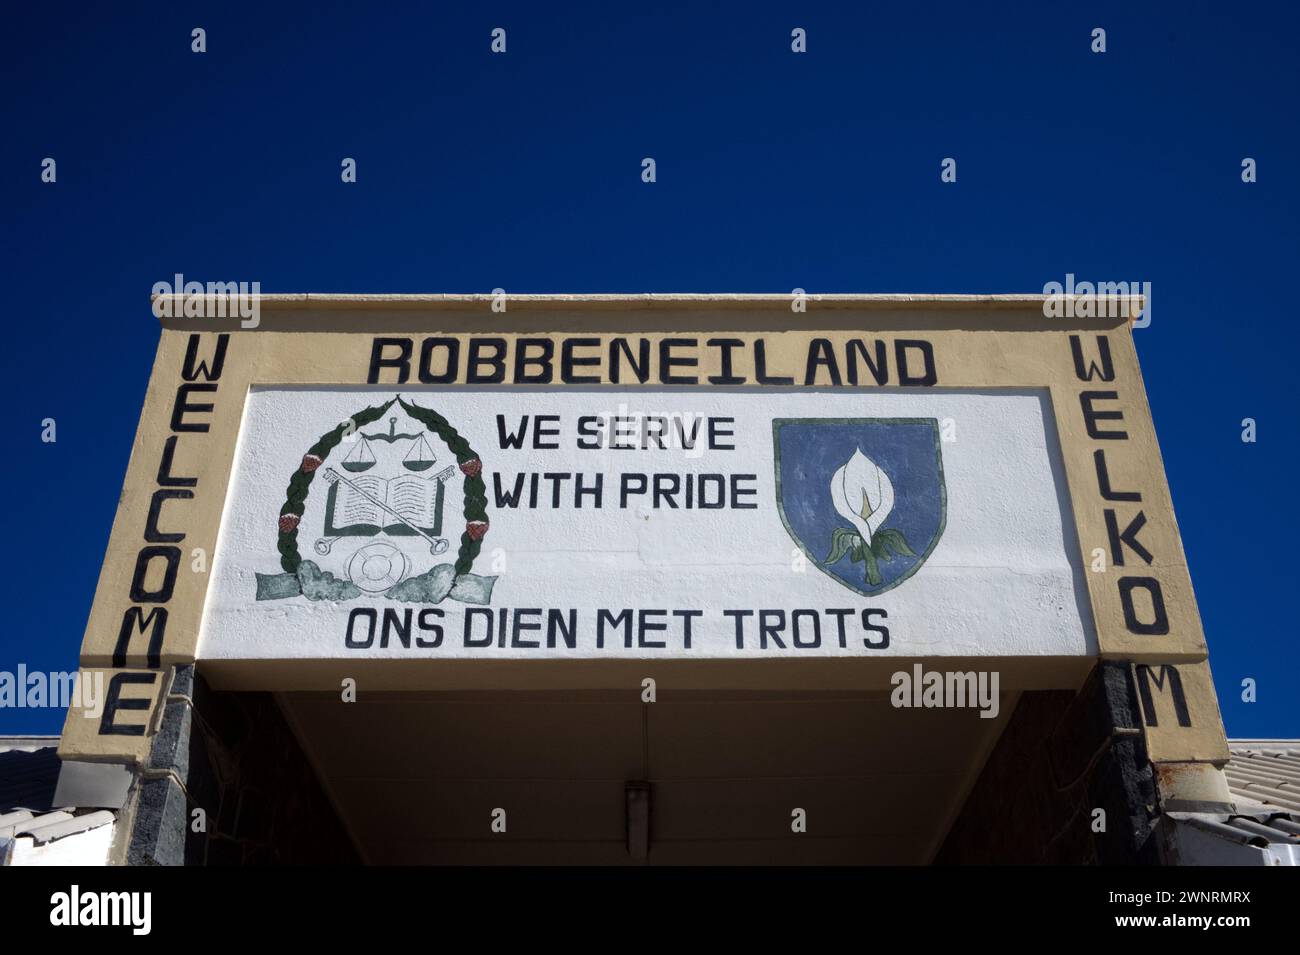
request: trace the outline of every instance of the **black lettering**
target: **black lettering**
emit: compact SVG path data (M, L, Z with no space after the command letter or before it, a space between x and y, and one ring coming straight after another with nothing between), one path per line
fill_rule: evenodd
M552 500L551 507L558 509L561 505L561 499L563 483L573 478L573 474L568 472L546 472L542 474L543 480L551 481L552 487Z
M1101 364L1089 360L1086 368L1084 367L1085 359L1083 353L1080 335L1071 335L1069 338L1076 374L1080 380L1089 381L1097 377L1104 381L1114 381L1114 372L1109 344L1107 336L1098 336L1096 340L1098 352Z
M413 345L411 338L392 338L378 337L373 339L367 382L371 384L380 384L380 373L383 368L397 368L396 384L406 383L409 378L409 363ZM398 350L397 358L384 358L384 350L395 346Z
M727 425L734 425L734 417L709 417L707 423L708 448L712 450L735 450L734 442L729 444L721 442L720 438L734 438L734 429L723 427Z
M420 630L431 632L434 636L430 639L417 635L415 641L417 647L424 648L436 648L441 646L444 635L444 630L440 622L443 618L445 612L438 608L427 608L420 611L417 618L417 625Z
M1118 583L1125 624L1129 632L1141 635L1164 635L1169 633L1169 625L1161 585L1157 579L1149 577L1123 577ZM1133 591L1139 588L1147 592L1152 604L1153 619L1149 624L1139 621L1133 599Z
M192 334L189 339L182 370L182 378L186 381L194 381L201 375L206 381L215 381L219 379L222 371L229 338L229 333L222 333L217 336L217 344L211 367L204 361L196 364L199 341L202 336L198 334Z
M184 500L193 499L194 495L192 491L181 489L169 489L161 488L154 491L150 503L145 525L144 540L149 543L177 543L184 540L186 535L182 532L164 533L157 527L160 516L163 502L169 499L179 499Z
M816 384L818 368L826 368L832 385L842 386L841 375L831 342L824 338L815 338L810 342L805 374L805 385L810 386Z
M757 509L758 505L756 501L749 503L744 503L742 498L746 496L756 498L757 490L756 486L743 487L741 482L751 482L756 484L757 474L732 474L730 478L731 492L731 509Z
M720 474L703 474L698 476L697 506L701 509L723 509L726 504L726 478Z
M567 621L559 609L551 609L548 618L547 643L548 648L555 648L557 644L557 634L569 649L576 649L576 629L577 623L576 610L569 609Z
M647 637L647 632L659 632L667 630L667 623L657 619L653 620L649 619L652 615L657 618L666 617L668 610L641 610L638 615L638 647L645 649L661 649L666 648L666 642L659 640L653 640Z
M631 633L632 613L630 609L621 610L616 618L609 610L602 609L598 611L597 622L597 633L596 644L597 648L604 648L604 635L607 622L613 628L621 627L623 629L624 645L631 646Z
M1147 521L1143 512L1139 511L1122 532L1119 530L1116 512L1108 508L1103 510L1114 566L1125 566L1123 550L1125 544L1148 564L1152 564L1153 556L1137 539L1138 534Z
M578 473L574 475L574 505L576 509L583 509L583 496L589 496L592 500L592 506L598 510L602 505L603 495L603 473L597 473L593 475L594 485L590 487L586 486L583 474Z
M697 367L699 362L697 357L684 358L672 356L672 349L678 347L698 347L698 340L691 338L665 338L660 341L659 351L660 379L663 384L697 384L699 380L697 375L676 375L671 372L674 367Z
M422 343L419 363L418 376L420 382L426 384L448 384L456 381L459 365L460 339L446 337L425 338ZM443 371L435 374L432 370L433 356L434 349L444 349L446 354ZM398 383L406 382L405 370Z
M703 616L703 611L693 610L673 610L673 615L683 618L683 629L684 649L691 649L692 643L692 618Z
M821 645L820 619L817 611L809 609L798 609L791 612L792 640L795 647L805 649L815 648ZM812 639L801 639L802 632L800 625L800 617L810 618L812 622Z
M182 420L187 412L206 413L213 411L214 404L188 404L188 396L194 392L216 392L218 387L216 384L202 383L188 383L178 386L170 424L172 432L209 432L209 423L187 424Z
M621 476L620 487L620 508L626 508L629 497L635 494L645 494L649 483L648 475L637 473L626 473Z
M924 340L906 340L900 339L895 342L895 359L898 370L899 384L903 386L934 386L937 381L937 372L935 366L932 344ZM909 348L920 351L922 358L923 372L917 376L909 371L907 356Z
M511 648L535 649L540 647L540 643L535 640L527 639L521 636L522 632L541 631L541 623L534 618L540 617L542 610L538 608L516 609L514 614L511 638Z
M882 625L878 625L871 622L871 617L876 614L882 619L886 619L888 615L884 609L868 608L862 611L861 617L864 630L880 634L880 643L873 643L869 638L864 638L864 644L871 649L887 649L890 644L890 636L888 628Z
M740 650L744 648L744 619L754 614L753 610L723 610L724 616L734 617L735 623L735 629L736 649Z
M480 648L491 647L493 640L493 615L490 608L467 608L465 612L464 635L463 639L465 648ZM486 633L482 639L476 638L474 634L474 621L480 618L484 619L486 623Z
M551 339L527 338L519 338L515 345L514 384L550 384L553 379L553 364L554 344ZM530 358L527 353L530 348L540 349L540 355ZM525 370L530 364L537 367L541 370L531 374Z
M1178 725L1185 728L1192 725L1189 708L1179 672L1176 667L1169 665L1160 665L1158 674L1151 665L1139 664L1136 669L1145 725L1152 727L1158 727L1158 716L1151 687L1152 682L1163 693L1167 679L1169 686L1169 691Z
M159 466L156 483L165 487L195 487L198 483L198 478L178 477L172 475L171 470L173 465L175 449L179 438L175 435L171 435L166 439Z
M114 718L119 711L148 711L151 704L151 698L121 698L122 687L128 685L154 685L157 679L157 673L117 673L110 678L99 726L99 735L143 736L145 732L145 723L126 725L118 724Z
M583 416L578 419L578 436L577 447L584 450L599 449L602 445L600 422L599 416Z
M677 417L673 419L679 442L679 447L685 450L692 450L696 445L700 429L700 418L690 413L691 428L688 436L686 429L686 423L684 417Z
M759 627L760 649L766 649L769 636L775 645L782 649L786 648L780 637L779 632L785 628L785 610L760 610L759 615Z
M827 609L826 613L836 619L838 644L842 648L847 648L847 635L846 631L845 618L853 613L853 610L843 609Z
M719 360L721 367L721 374L716 376L709 376L707 380L710 384L719 385L734 385L743 384L745 380L742 376L733 374L732 355L735 348L743 347L744 343L741 339L727 338L715 338L706 340L706 346L720 348Z
M598 348L601 342L596 338L565 338L561 348L561 382L567 384L600 384L600 376L576 375L574 371L575 367L591 367L599 364L599 358L594 356L575 357L574 348Z
M1099 449L1094 452L1094 460L1099 489L1103 499L1109 501L1142 501L1141 492L1121 492L1113 491L1110 484L1104 449Z
M398 640L404 648L410 649L412 614L411 608L405 608L399 617L398 611L392 608L385 608L382 620L382 626L380 638L380 648L387 648L389 644L389 638L390 632L395 634Z
M659 509L661 505L661 500L665 501L670 509L679 509L676 497L680 490L681 477L675 474L656 473L653 477L653 501L652 505L655 509Z
M350 649L366 649L372 646L378 618L376 610L372 608L353 608L349 614L345 638L345 646ZM358 618L366 619L367 624L364 642L355 636L354 627L355 623Z
M499 384L505 380L505 356L507 349L507 344L504 338L471 338L467 359L466 384ZM486 374L478 370L485 365L490 369Z
M865 342L860 339L849 340L847 349L848 357L847 380L851 386L859 385L858 360L860 357L878 386L885 386L889 380L886 347L885 341L879 340L874 341L875 358L868 354Z
M519 430L514 433L507 432L503 414L496 416L499 439L499 446L503 449L512 448L517 449L522 448L525 436L528 429L529 418L525 415L521 420Z
M146 652L146 665L153 670L160 667L160 657L169 611L164 607L153 607L146 616L140 607L132 606L124 612L117 641L112 658L112 667L117 668L126 667L131 638L137 633L144 634L148 629L149 637Z
M507 507L514 508L519 506L524 487L525 475L521 473L516 475L513 493L502 486L502 475L498 472L493 472L496 507L500 508Z
M560 432L558 427L544 427L549 424L559 425L560 417L556 415L538 415L534 420L534 431L533 448L541 450L559 450L558 436ZM552 439L549 443L544 439Z
M648 339L642 337L638 342L638 356L633 355L626 338L618 337L611 340L609 347L610 365L610 381L614 384L621 383L621 365L620 352L625 356L639 383L645 384L649 379L650 343Z
M1127 440L1128 436L1125 431L1102 431L1097 429L1096 422L1102 420L1123 420L1123 414L1119 411L1103 411L1094 409L1093 404L1094 400L1118 400L1118 393L1114 391L1085 391L1079 395L1087 432L1091 438L1099 440Z
M777 386L792 385L794 381L793 377L775 376L768 376L767 371L766 344L765 339L755 339L754 345L756 381L760 384Z
M662 416L647 416L643 421L641 449L645 450L652 446L660 450L665 450L664 437L668 432L668 419Z
M180 550L173 546L145 546L139 551L130 588L130 599L137 603L165 603L169 601L173 591L181 555ZM157 591L145 591L144 584L150 564L155 557L163 557L166 563L163 582Z

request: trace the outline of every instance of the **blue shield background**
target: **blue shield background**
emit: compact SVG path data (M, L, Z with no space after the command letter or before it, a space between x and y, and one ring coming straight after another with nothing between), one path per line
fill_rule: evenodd
M946 491L943 478L938 421L933 418L910 419L775 419L773 429L778 504L785 527L817 567L861 594L872 595L892 589L920 568L942 535L946 517ZM895 489L894 507L882 526L901 531L916 557L897 556L879 565L882 582L876 586L868 585L864 564L845 555L831 567L823 563L830 551L833 530L850 525L834 509L830 489L832 475L859 450L885 471Z

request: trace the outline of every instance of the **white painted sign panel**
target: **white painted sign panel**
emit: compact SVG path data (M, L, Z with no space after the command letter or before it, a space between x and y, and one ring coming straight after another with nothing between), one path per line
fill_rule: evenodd
M241 659L378 657L483 659L856 657L871 656L1075 656L1096 651L1056 437L1045 392L787 390L409 390L322 388L255 388L248 397L200 635L199 658Z

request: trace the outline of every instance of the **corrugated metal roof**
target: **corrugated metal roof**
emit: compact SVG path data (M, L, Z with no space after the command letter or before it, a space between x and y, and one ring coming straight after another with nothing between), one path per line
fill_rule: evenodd
M30 838L34 846L42 846L114 823L116 815L110 811L84 811L73 808L56 808L52 804L61 765L57 752L58 736L45 737L0 737L0 851L0 864L10 864L10 856L13 852L13 840Z
M61 763L57 753L58 737L0 737L0 814L16 809L39 811L51 809Z
M1300 740L1229 740L1231 758L1224 771L1231 791L1240 808L1253 814L1256 807L1300 814Z
M1230 813L1174 812L1166 814L1174 822L1170 845L1178 864L1239 865L1300 865L1300 740L1229 740L1230 760L1224 770L1237 812Z
M62 838L91 830L104 825L111 825L115 819L114 813L106 809L77 815L62 811L52 812L37 817L29 822L15 826L13 836L31 836L36 844L45 844Z
M1252 812L1248 814L1170 813L1172 817L1185 819L1191 824L1205 831L1213 832L1238 843L1262 847L1273 844L1300 845L1300 815L1286 812Z
M1273 844L1295 845L1300 843L1300 818L1291 814L1278 812L1247 815L1240 814L1170 813L1172 817L1184 820L1194 827L1244 845L1250 845L1260 848Z

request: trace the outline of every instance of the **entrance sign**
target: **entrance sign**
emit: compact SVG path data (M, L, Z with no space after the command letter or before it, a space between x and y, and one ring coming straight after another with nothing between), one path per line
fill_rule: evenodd
M1055 432L1045 393L950 390L872 392L606 389L536 390L258 387L247 398L198 652L201 658L643 658L676 659L821 656L1080 656L1097 651Z
M640 691L647 678L678 690L887 691L890 673L926 657L943 657L951 670L996 669L1002 690L1079 689L1099 658L1129 664L1147 751L1158 763L1227 758L1200 621L1132 337L1124 318L1051 315L1042 296L808 296L804 313L780 295L553 296L261 296L257 328L246 329L218 308L198 318L164 308L158 351L82 647L81 666L105 679L105 711L93 720L72 706L60 748L63 759L146 761L175 666L191 663L215 690L331 691L352 678L366 691Z
M243 328L230 310L158 309L164 327L82 648L81 665L104 690L97 712L73 700L60 744L61 791L124 806L130 858L204 857L184 826L192 809L214 814L244 792L284 796L274 807L334 806L340 826L309 829L350 835L368 861L625 860L634 808L671 824L642 837L639 861L702 861L721 843L737 862L780 850L786 860L956 861L1000 844L998 800L1010 765L1030 792L1056 792L1021 851L1148 858L1158 812L1227 810L1226 747L1202 630L1130 329L1122 318L1055 314L1042 297L811 296L797 312L785 296L307 296L261 297L256 328ZM817 847L772 838L794 806L823 806ZM1074 789L1117 809L1121 822L1103 839L1089 834ZM903 804L926 822L903 833L892 821ZM232 759L242 768L228 787L212 788ZM432 805L442 823L409 839Z

